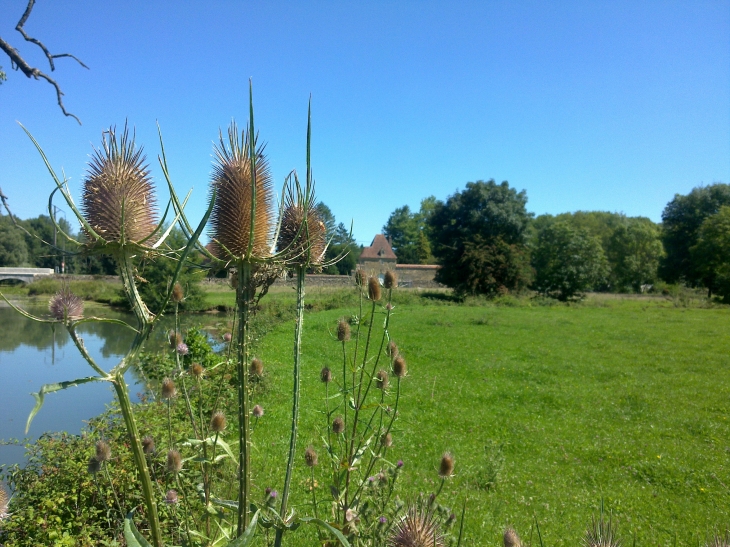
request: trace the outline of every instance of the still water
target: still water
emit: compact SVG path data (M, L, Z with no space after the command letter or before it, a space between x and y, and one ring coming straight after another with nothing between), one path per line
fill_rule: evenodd
M114 398L113 390L107 382L94 382L47 394L42 409L35 417L26 437L25 430L26 421L35 401L30 393L38 391L43 384L70 380L94 375L94 372L79 354L64 327L38 323L21 316L10 307L0 307L0 415L0 439L36 439L43 433L65 431L78 435L88 419L101 413ZM105 323L85 323L78 328L79 334L90 354L103 369L109 370L116 365L128 349L134 334L122 326ZM22 446L9 446L0 444L0 465L24 462L24 450ZM158 325L146 347L161 347L171 318L162 318L168 322ZM131 368L126 377L133 400L138 400L138 394L144 390L144 386ZM105 317L133 321L132 315L97 307L94 313ZM47 306L25 306L29 312L41 316L47 315ZM215 322L214 317L206 317L207 322Z

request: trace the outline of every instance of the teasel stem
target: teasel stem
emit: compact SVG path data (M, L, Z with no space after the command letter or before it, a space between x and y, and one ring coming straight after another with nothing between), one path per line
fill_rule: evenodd
M433 499L435 500L441 492L443 488L446 478L447 477L442 477L441 483L438 490L436 492Z
M122 372L120 369L112 382L120 404L120 408L128 433L136 468L138 470L147 512L146 516L149 524L153 547L163 547L159 518L152 484L136 422L133 413L127 386Z
M152 318L150 313L143 301L137 290L136 284L134 281L134 266L130 254L124 245L117 254L118 267L126 296L132 307L132 310L138 322L140 332L143 326L148 325Z
M222 375L219 382L218 389L212 408L213 412L217 411L220 398L225 380L225 376L227 375L230 365L231 361L231 352L233 344L232 341L228 343L228 347L226 355L226 364ZM231 329L231 332L235 332L236 326L236 320L238 308L236 300L236 304L234 306L233 317L233 321Z
M331 429L330 425L331 421L331 415L329 407L329 397L328 390L329 382L325 382L325 403L326 417L327 435L328 451L331 455L335 453L332 448L331 439Z
M206 433L203 417L203 405L202 384L199 376L196 380L198 391L198 395L199 417L201 429L201 437L203 453L203 461L201 464L202 475L204 488L204 499L206 508L208 507L210 499L210 468L211 464L208 460L207 447L207 431ZM206 535L210 537L210 515L206 510ZM216 442L218 434L216 432Z
M189 525L190 517L190 513L189 504L187 499L187 495L181 481L179 473L176 473L176 480L179 492L182 493L183 500L183 504L185 515L185 529L188 540L188 545L193 545L191 537Z
M180 355L177 350L177 348L173 348L174 356L175 354L176 371L180 376L180 380L188 414L194 434L197 439L202 440L203 437L199 436L195 422L195 418L186 385L185 380L180 362ZM178 303L176 301L175 306L175 334L181 336L181 333L179 325ZM201 430L203 426L202 417L201 419Z
M98 491L99 496L103 503L106 509L107 513L107 519L110 530L113 526L110 514L111 510L101 489L101 486L98 481L97 474L98 473L94 473L93 477Z
M298 264L296 268L297 282L297 301L294 343L293 396L292 417L289 452L283 492L280 513L281 518L285 519L296 450L298 427L300 391L301 347L305 291L305 267ZM278 528L276 534L275 547L281 547L284 529Z
M171 398L167 398L167 410L168 432L168 449L173 449L172 439L171 416Z
M122 518L125 516L125 513L121 506L115 489L110 475L107 466L107 462L103 462L102 466L104 470L105 475L110 485L114 499L119 511Z
M347 385L347 365L346 342L342 340L343 360L343 367L342 386L344 409L344 420L345 428L347 431L347 396L348 392ZM330 416L328 414L328 433L329 431Z
M318 512L316 496L315 483L314 470L314 466L310 467L311 475L311 485L312 493L313 509L315 518L318 518Z
M249 515L250 477L251 473L250 464L250 433L248 379L250 312L250 307L253 300L251 279L252 275L252 265L250 261L239 260L237 265L238 271L237 302L239 313L238 336L238 357L237 361L238 391L239 445L239 476L237 537L241 536L248 525Z

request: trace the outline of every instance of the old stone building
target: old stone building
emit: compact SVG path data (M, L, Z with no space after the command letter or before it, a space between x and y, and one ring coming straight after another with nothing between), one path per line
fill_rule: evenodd
M396 266L397 258L390 244L383 234L379 234L375 236L372 245L363 249L358 260L358 267L366 272L370 274L381 274L388 270L395 270Z

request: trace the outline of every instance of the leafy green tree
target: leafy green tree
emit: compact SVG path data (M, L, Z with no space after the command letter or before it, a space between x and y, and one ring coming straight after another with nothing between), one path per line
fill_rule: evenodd
M20 228L16 227L8 216L0 216L0 267L14 267L26 265L29 259L28 251L26 241L23 233Z
M392 247L398 258L398 262L402 264L431 264L435 261L431 251L429 220L435 210L437 200L433 195L421 200L420 212L411 212L408 205L396 209L390 216L383 229L384 235L390 239Z
M444 202L437 202L429 221L433 254L441 267L436 276L437 281L455 289L457 293L465 294L472 293L493 294L520 289L530 282L526 242L527 230L531 216L526 210L527 197L524 191L518 192L505 181L500 184L490 181L467 182L466 188L453 194Z
M642 285L655 283L657 279L659 263L664 254L660 227L647 218L637 217L627 219L615 229L607 245L606 254L611 272L610 276L612 288L622 292L630 290L640 293Z
M705 219L719 212L720 208L730 204L730 185L719 183L708 186L695 187L688 195L675 195L674 199L668 203L662 214L663 226L663 241L666 254L660 266L660 276L668 282L684 281L692 286L703 285L703 272L697 268L693 261L691 250L698 242L699 230Z
M326 234L326 238L328 242L335 234L336 229L337 229L335 217L330 208L324 203L320 201L320 202L316 204L315 208L325 226Z
M713 291L721 296L725 302L730 302L730 206L722 206L717 214L707 217L698 230L697 242L690 250L694 266L708 290L708 295L712 297Z
M558 221L545 228L539 235L537 245L533 253L533 266L536 272L534 287L537 291L545 295L554 296L563 301L570 299L601 283L607 274L608 269L604 253L599 239L589 234L586 229L575 229L567 221Z

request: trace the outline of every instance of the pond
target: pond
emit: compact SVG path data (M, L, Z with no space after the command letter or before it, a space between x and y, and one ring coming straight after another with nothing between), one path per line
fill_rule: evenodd
M26 437L25 430L27 418L35 403L32 392L37 392L43 384L70 380L93 375L93 371L79 353L63 326L37 323L20 315L3 302L4 307L0 307L0 402L3 411L0 415L0 440L19 439L37 439L42 433L66 431L77 435L85 425L85 421L101 413L114 398L113 388L106 382L90 383L46 395L43 407L34 419ZM107 323L85 323L78 328L79 334L90 354L103 369L108 370L118 363L132 341L133 333L121 326ZM172 324L173 317L164 317L147 343L146 349L159 349L165 346L166 333ZM24 447L0 444L0 465L24 462ZM226 317L213 314L183 316L182 325L207 325L211 328ZM146 387L131 368L126 377L133 400L137 401ZM100 316L133 322L132 315L98 306L93 313ZM29 312L41 316L47 315L47 304L23 305Z

